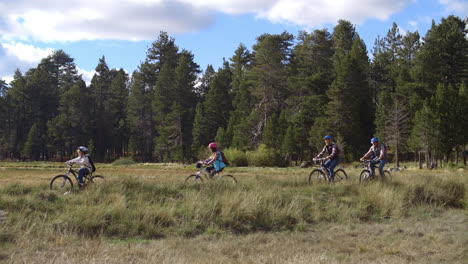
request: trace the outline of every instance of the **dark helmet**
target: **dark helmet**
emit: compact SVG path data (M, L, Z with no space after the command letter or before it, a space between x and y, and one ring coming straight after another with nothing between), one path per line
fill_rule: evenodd
M328 139L332 140L332 136L331 135L327 135L323 137L325 138L323 139Z

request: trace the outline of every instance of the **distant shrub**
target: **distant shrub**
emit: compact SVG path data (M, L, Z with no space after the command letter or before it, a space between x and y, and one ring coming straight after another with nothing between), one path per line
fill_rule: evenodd
M287 163L281 156L278 152L273 149L271 149L262 144L257 148L257 149L252 151L248 151L246 154L249 166L270 167L283 167L287 165L286 163Z
M463 201L465 194L465 186L457 182L453 181L441 180L434 177L427 177L426 182L418 184L409 188L407 195L411 204L415 205L424 204L449 207L462 208L465 206Z
M132 159L133 158L128 157L122 157L118 159L113 162L112 165L133 165L137 163Z
M242 151L234 148L227 148L229 149L225 149L223 152L228 160L229 161L229 165L232 166L244 167L249 165L247 157L245 152Z

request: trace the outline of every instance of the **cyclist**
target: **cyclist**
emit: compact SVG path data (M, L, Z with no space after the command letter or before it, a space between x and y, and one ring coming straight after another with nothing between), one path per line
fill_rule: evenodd
M227 166L223 161L223 157L220 151L218 151L218 147L216 143L214 142L213 142L208 145L208 148L212 151L212 155L207 159L203 161L201 161L202 164L209 165L213 165L211 166L206 168L206 169L210 174L210 176L213 176L215 172L220 172Z
M76 150L78 157L74 159L70 160L69 159L66 163L69 165L76 164L81 165L81 167L78 171L78 184L80 188L83 187L84 183L83 179L85 175L89 174L93 171L93 167L87 154L89 150L85 147L83 146L79 146Z
M383 177L383 168L386 162L387 157L386 148L384 144L379 144L379 142L378 138L374 137L370 141L372 145L369 150L360 160L361 161L369 157L373 158L370 162L371 167L370 165L372 175L375 175L375 164L376 164L380 163L379 168L379 172L381 177Z
M323 165L327 170L328 175L330 180L330 184L334 182L334 168L338 165L339 161L339 155L340 151L336 143L332 141L332 136L328 135L324 136L325 145L322 150L314 159L319 159L323 154L327 153L326 159L327 158L328 158L328 162L327 160Z

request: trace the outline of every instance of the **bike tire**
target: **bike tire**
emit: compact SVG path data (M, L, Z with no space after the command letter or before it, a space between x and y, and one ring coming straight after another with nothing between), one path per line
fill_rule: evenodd
M72 192L73 190L73 183L69 177L65 175L56 175L51 181L49 186L51 191L59 192L63 192L63 194L68 194Z
M231 183L236 184L237 182L237 180L233 175L227 174L226 175L222 175L220 179L220 180Z
M371 180L371 174L370 170L363 170L360 174L359 178L359 182L361 183L366 182L370 180Z
M320 184L320 183L324 183L328 182L328 177L323 171L318 169L314 169L310 174L308 180L308 184L310 185L314 182Z
M335 171L334 180L335 182L344 181L348 180L348 176L346 172L342 169L339 169Z
M95 184L99 184L105 180L104 176L100 175L94 175L96 176L92 176L89 180L90 183Z
M387 170L386 169L383 173L383 181L390 181L392 180L392 176L390 172Z
M196 174L192 174L190 175L185 179L184 183L187 184L194 184L201 183L203 182L203 178L200 176L199 175L198 178Z

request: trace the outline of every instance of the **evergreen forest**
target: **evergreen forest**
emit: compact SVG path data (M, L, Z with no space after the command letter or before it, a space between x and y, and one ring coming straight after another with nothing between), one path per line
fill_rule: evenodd
M0 160L47 160L62 161L75 156L76 147L82 145L89 147L94 159L99 162L111 162L121 157L130 157L139 162L192 162L202 157L208 143L215 141L226 150L245 152L259 150L270 153L275 165L286 166L309 160L323 148L323 135L331 134L341 149L343 161L356 161L370 148L370 137L375 136L390 147L393 162L416 161L429 167L448 162L466 162L468 138L468 35L467 19L449 16L433 24L423 37L419 32L401 32L395 22L384 36L378 36L373 47L368 48L351 22L340 19L331 33L325 29L308 32L302 31L295 36L287 32L257 36L255 45L250 48L241 43L229 59L224 59L219 70L210 65L203 69L195 62L193 53L178 46L175 39L163 31L149 47L144 60L134 72L128 73L121 69L109 69L104 56L97 61L96 73L88 85L79 74L73 58L62 50L57 50L26 72L16 71L10 84L0 79Z

